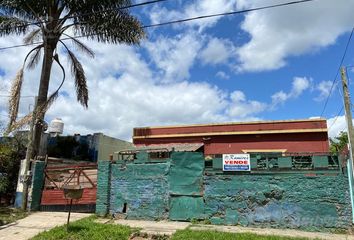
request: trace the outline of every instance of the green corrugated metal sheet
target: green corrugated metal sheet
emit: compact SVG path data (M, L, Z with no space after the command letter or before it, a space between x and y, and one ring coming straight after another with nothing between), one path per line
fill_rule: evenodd
M221 158L216 158L212 159L212 165L213 169L222 169L223 167L223 162Z
M253 170L257 169L257 157L255 156L251 156L250 162L251 164L251 170Z
M288 169L292 168L292 158L290 157L281 157L279 158L278 159L278 164L279 168L286 168Z
M196 219L200 219L204 218L204 202L202 197L178 196L180 197L171 197L170 204L170 219L173 220L183 220L181 221Z
M204 158L202 153L196 152L172 152L172 160L170 172L169 176L170 190L170 195L202 195L202 179L204 167Z
M312 157L314 166L315 169L324 168L328 168L329 163L328 160L328 156L314 156Z
M149 162L149 156L148 152L144 151L140 152L138 152L137 155L137 159L133 161L135 162L133 163L145 163Z

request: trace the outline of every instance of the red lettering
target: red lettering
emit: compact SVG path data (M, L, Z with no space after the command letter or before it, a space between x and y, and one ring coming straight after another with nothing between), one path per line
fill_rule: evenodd
M248 160L226 160L225 159L224 164L228 164L233 165L233 164L236 165L249 165L249 164Z

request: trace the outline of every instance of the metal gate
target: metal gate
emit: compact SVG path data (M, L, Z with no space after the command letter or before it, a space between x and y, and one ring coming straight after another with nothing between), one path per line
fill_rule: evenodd
M63 186L68 185L79 185L84 189L82 198L73 202L72 211L81 212L95 212L97 185L97 164L85 164L81 165L53 166L47 166L44 172L45 180L41 198L41 205L40 209L43 211L67 211L70 201L64 198Z

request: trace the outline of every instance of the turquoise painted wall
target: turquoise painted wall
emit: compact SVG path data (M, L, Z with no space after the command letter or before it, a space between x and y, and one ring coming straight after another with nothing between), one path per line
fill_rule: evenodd
M32 210L36 211L40 209L41 194L43 189L44 180L44 176L45 162L41 161L36 161L34 164L33 169L32 186L32 191L31 198L29 202L29 208Z
M347 177L343 175L326 175L306 176L306 174L278 174L276 175L213 175L204 177L205 193L204 191L205 209L206 217L214 224L224 224L250 226L315 229L326 228L348 228L351 221L351 211L348 181Z
M96 206L96 213L101 216L105 216L107 215L109 210L110 194L110 190L111 170L111 162L109 161L100 161L98 162L97 181L97 185Z
M168 218L169 201L168 192L168 175L170 167L169 161L166 163L144 164L128 164L124 165L120 164L112 164L111 188L110 203L110 213L115 214L124 213L124 208L126 208L127 219L148 219L155 220Z
M218 166L200 167L200 163L204 163L204 159L201 153L173 153L170 159L158 162L150 160L147 154L138 154L137 159L132 162L119 161L111 166L111 170L107 167L108 161L99 162L98 194L97 203L97 213L122 214L125 209L127 219L147 219L160 220L164 219L177 220L190 220L194 219L207 220L214 224L270 227L285 228L301 228L311 230L324 230L332 228L349 228L351 224L351 211L348 178L338 170L271 172L267 171L249 174L233 173L223 173Z

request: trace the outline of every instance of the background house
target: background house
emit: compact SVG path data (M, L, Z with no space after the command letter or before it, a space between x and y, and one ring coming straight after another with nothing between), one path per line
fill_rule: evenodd
M190 125L151 127L134 128L133 142L137 147L146 146L152 146L170 144L204 144L204 156L216 156L221 154L234 153L278 153L284 155L294 153L300 153L323 154L329 152L329 146L327 124L325 119L306 119L302 120L266 121L251 122L229 123Z

